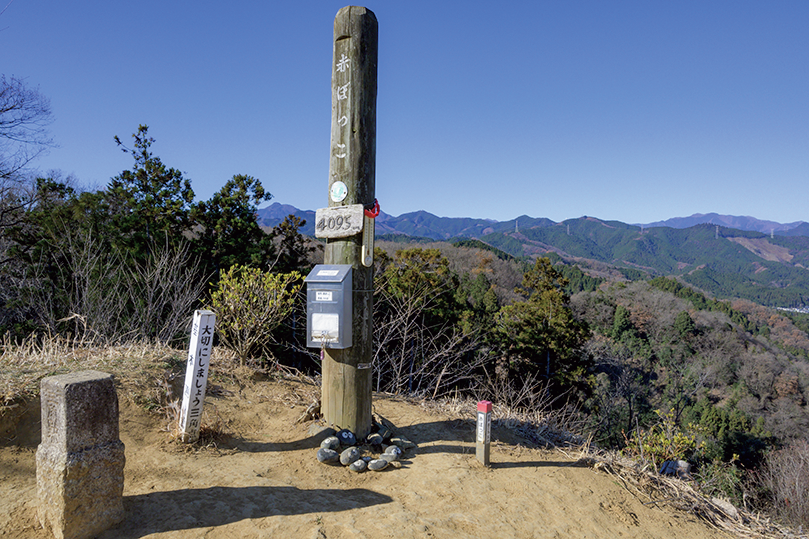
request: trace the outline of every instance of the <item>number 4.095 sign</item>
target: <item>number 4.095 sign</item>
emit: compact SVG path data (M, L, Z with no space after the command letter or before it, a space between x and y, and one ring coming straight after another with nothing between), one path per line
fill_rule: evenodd
M316 210L315 229L315 235L319 238L339 238L352 236L361 233L363 228L363 205L359 204L352 205L324 208Z

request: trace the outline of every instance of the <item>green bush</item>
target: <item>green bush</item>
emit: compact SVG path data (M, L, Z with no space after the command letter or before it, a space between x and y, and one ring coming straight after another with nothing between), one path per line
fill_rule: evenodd
M734 459L729 462L714 461L702 463L694 475L701 492L707 496L725 498L738 507L744 504L745 472L737 464Z
M697 441L700 428L690 423L685 431L676 424L673 410L665 413L660 410L655 410L660 420L647 430L639 429L631 433L624 451L653 465L657 471L663 462L671 460L685 460L693 456L694 452L702 448L702 443Z
M295 272L280 274L240 265L235 265L222 273L220 280L212 295L212 307L217 316L217 323L221 340L226 347L230 348L239 356L241 365L248 358L267 350L267 346L273 341L273 332L293 310L296 297L303 284L301 273Z

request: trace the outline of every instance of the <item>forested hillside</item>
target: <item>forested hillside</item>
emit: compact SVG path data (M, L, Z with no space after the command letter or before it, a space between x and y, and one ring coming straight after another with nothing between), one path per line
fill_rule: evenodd
M424 342L425 333L444 342L428 351L416 348L416 356L429 360L424 364L392 352L402 362L400 391L429 393L436 381L442 351L454 347L449 356L467 356L457 366L477 370L477 376L458 377L450 387L473 383L477 392L517 407L527 407L545 391L579 410L583 429L600 447L613 448L660 463L676 454L695 464L695 475L709 494L768 505L766 489L777 489L772 474L789 452L799 450L809 433L809 344L806 315L780 312L746 300L717 300L668 276L633 280L605 265L590 261L582 265L567 262L555 252L533 264L473 239L448 243L382 243L385 274L392 275L419 267L417 274L443 274L445 296L424 301L429 310L440 302L443 315L418 330L415 342ZM474 344L468 349L446 332L445 319L455 309L454 320ZM377 281L383 305L392 294L387 277ZM436 361L431 376L421 376L420 364L427 368L429 361ZM768 487L755 482L769 477ZM454 302L448 296L457 287ZM386 343L378 342L382 354Z
M663 461L684 459L692 463L692 477L707 495L720 495L773 512L797 525L809 525L809 474L797 463L809 463L809 342L807 317L776 311L768 306L803 306L808 295L809 238L779 237L702 225L684 229L638 227L586 218L557 223L527 219L506 231L501 224L479 220L456 220L447 235L482 234L482 238L437 243L394 234L375 249L373 383L375 391L428 399L452 395L491 400L505 409L526 412L552 407L567 419L564 427L605 450L620 450L658 471ZM155 155L147 126L140 126L129 141L114 140L134 162L102 188L91 190L57 174L29 177L18 168L0 174L0 337L4 351L24 343L34 348L55 339L74 347L143 342L184 344L192 311L208 307L217 313L217 345L233 350L242 368L261 370L284 364L315 375L320 371L319 352L305 347L303 276L323 257L321 243L300 233L308 223L291 214L270 228L260 228L257 206L272 197L257 178L236 173L208 200L196 201L190 181ZM430 214L416 213L405 223L413 233L434 228Z
M534 256L547 252L555 252L569 258L583 258L609 263L617 267L637 270L647 277L675 276L713 295L726 298L740 297L766 305L782 307L802 307L809 304L809 272L806 268L809 254L809 238L776 236L772 238L760 233L747 232L708 225L698 225L686 229L660 228L644 229L618 222L606 222L591 218L582 218L547 227L523 229L518 233L493 233L480 239L515 256Z
M406 236L428 240L478 239L516 257L534 257L553 252L570 259L586 259L610 264L631 279L661 276L675 276L712 295L725 298L742 298L773 307L804 307L809 305L809 239L803 232L807 223L780 230L774 235L710 224L697 224L685 228L645 227L587 217L555 223L547 219L523 216L506 222L464 218L443 218L421 211L394 217L383 214L378 218L376 233L384 237ZM293 210L295 215L310 222L299 231L303 234L314 236L312 220L314 213L276 204L259 212L259 220L266 226L281 223L284 210ZM730 223L764 226L766 222L717 216Z

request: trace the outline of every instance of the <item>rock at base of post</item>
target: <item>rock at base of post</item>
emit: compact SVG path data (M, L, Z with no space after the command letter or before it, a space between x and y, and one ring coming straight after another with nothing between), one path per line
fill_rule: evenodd
M124 512L122 496L123 492L125 456L123 442L117 441L74 452L65 452L53 445L40 445L36 453L39 502L38 517L43 527L49 527L57 539L82 539L94 537L123 520Z

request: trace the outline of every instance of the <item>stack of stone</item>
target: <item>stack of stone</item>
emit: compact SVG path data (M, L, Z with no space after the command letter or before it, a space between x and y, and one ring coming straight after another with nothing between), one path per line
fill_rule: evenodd
M364 446L376 452L382 451L377 459L370 456L363 456L363 449L357 446L356 436L351 431L344 429L324 439L317 453L318 461L325 464L340 464L355 472L364 472L365 470L380 471L385 469L390 465L397 468L402 466L399 461L403 454L404 450L416 446L412 442L402 437L392 437L393 430L386 426L380 425L375 433L370 434L366 439ZM390 441L390 445L385 445L386 441Z

